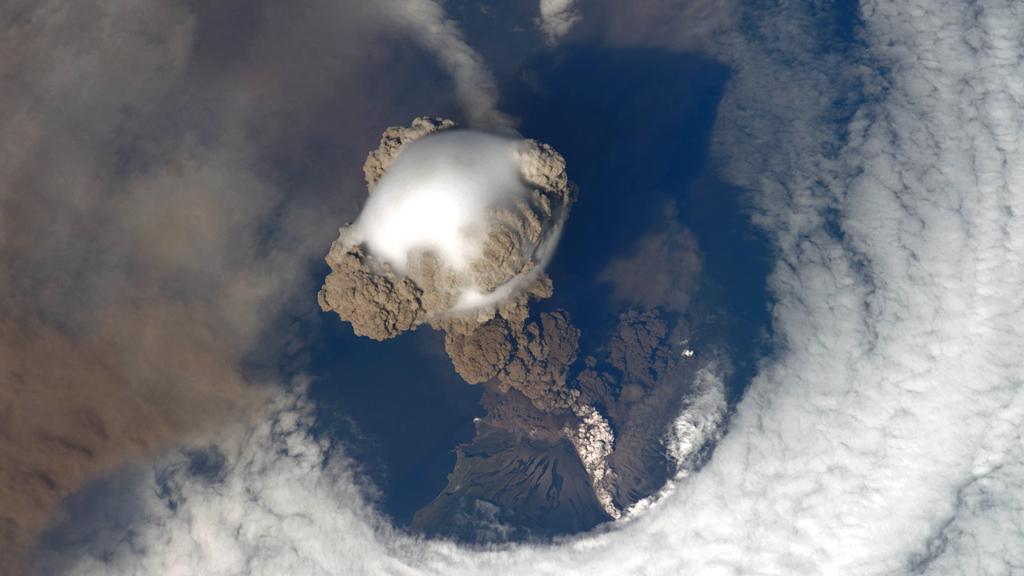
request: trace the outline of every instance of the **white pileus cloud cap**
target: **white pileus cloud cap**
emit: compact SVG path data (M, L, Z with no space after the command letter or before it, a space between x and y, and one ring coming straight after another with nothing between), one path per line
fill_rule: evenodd
M409 255L416 250L432 249L451 266L459 270L466 270L472 261L480 256L486 233L487 209L528 197L531 189L523 182L516 153L522 141L497 134L467 130L450 130L428 136L408 145L390 166L375 188L355 226L356 231L374 256L401 272L407 269Z

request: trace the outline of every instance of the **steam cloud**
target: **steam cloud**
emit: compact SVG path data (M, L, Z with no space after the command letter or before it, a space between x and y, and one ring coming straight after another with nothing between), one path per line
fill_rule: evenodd
M549 45L556 45L582 18L577 0L541 0L539 6L539 14L538 23Z
M457 24L446 16L443 7L433 0L389 0L381 4L389 20L399 24L424 46L433 51L451 75L454 81L456 94L473 126L487 128L512 125L515 121L498 109L498 92L496 83L490 71L479 54L466 43Z

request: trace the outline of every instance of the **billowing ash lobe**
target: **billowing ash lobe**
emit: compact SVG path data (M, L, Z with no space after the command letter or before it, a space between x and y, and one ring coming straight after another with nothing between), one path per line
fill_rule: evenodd
M502 134L456 129L450 120L417 117L410 127L390 127L363 166L370 196L357 222L342 228L326 259L332 269L317 297L322 310L334 311L360 335L381 341L426 324L446 332L446 348L459 374L471 384L496 379L504 389L516 388L546 412L571 409L577 396L566 387L566 374L577 353L579 333L564 313L542 314L538 322L529 318L527 303L531 299L551 296L552 284L543 271L555 247L576 192L567 177L564 158L547 145Z

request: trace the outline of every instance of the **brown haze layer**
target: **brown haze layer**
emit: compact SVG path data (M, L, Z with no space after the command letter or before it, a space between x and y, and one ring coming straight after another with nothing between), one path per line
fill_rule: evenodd
M103 324L95 333L73 337L23 311L5 307L0 328L0 435L0 534L5 570L21 555L47 521L56 504L94 474L118 465L122 460L169 444L187 432L200 432L212 423L228 418L246 407L255 394L225 357L230 358L203 321L199 312L149 300L149 306ZM140 354L134 358L125 358L126 353Z
M335 193L339 183L355 182L359 165L349 161L376 139L378 126L413 115L387 95L402 93L403 83L427 77L418 90L417 106L444 108L450 88L414 57L401 32L417 22L395 23L384 4L331 0L289 5L263 0L229 0L213 3L154 0L11 0L0 7L0 394L0 575L23 572L27 553L68 494L128 461L233 421L267 389L244 375L241 368L281 332L278 312L296 303L306 311L313 286L306 273L336 230L336 218L354 214L359 198Z

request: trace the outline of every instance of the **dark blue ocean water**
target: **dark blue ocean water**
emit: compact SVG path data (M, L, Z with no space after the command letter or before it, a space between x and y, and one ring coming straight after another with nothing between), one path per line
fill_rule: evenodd
M719 180L708 164L709 140L729 72L725 66L700 56L643 49L618 49L575 47L562 51L556 59L544 54L527 65L528 74L522 74L505 88L510 111L522 118L522 134L550 143L566 157L570 176L581 190L558 251L548 270L556 285L555 297L541 306L566 308L584 332L584 349L602 339L619 312L609 303L609 288L595 281L609 260L633 253L640 237L664 226L666 206L670 201L677 207L679 224L695 233L705 260L703 285L700 293L704 306L721 311L720 319L737 371L729 384L732 397L737 398L751 376L753 361L765 342L769 319L764 283L771 259L765 240L751 227L744 205L744 192Z
M440 492L455 462L453 447L473 437L472 418L483 414L479 404L481 389L464 383L454 371L444 350L442 336L426 327L383 343L354 336L349 326L332 315L317 331L308 372L314 377L308 394L316 401L320 418L318 431L345 441L345 450L360 461L383 493L382 507L400 522L409 521L412 513Z

